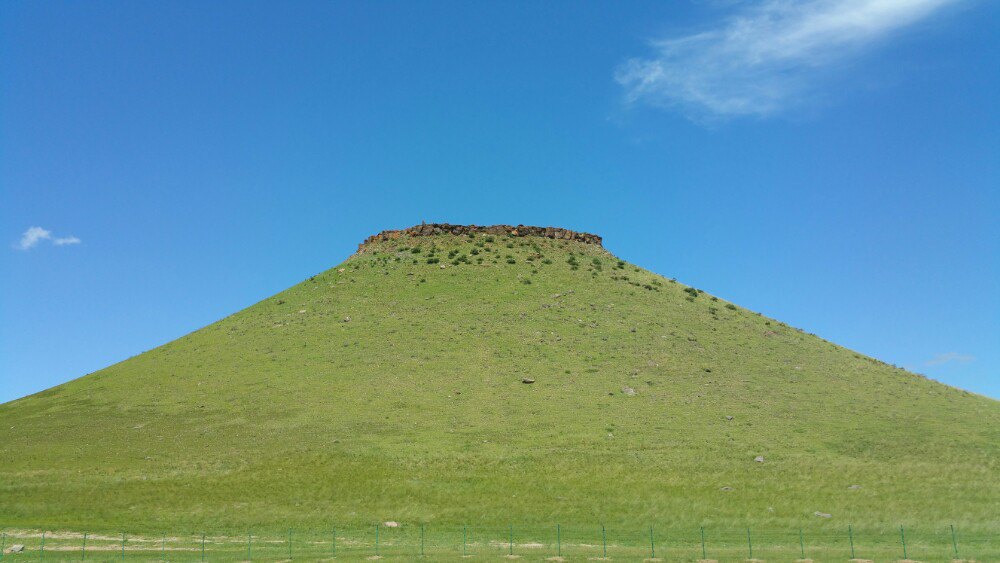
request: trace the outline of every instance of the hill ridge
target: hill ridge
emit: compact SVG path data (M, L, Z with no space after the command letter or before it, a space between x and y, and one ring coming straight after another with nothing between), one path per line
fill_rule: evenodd
M504 235L517 237L532 236L563 240L571 240L602 247L602 237L595 234L551 226L543 227L538 226L497 224L488 226L468 225L441 223L422 223L405 229L393 230L384 230L365 239L358 247L358 251L362 252L370 244L375 242L395 240L406 236L415 237L422 237L448 234L461 236L473 234Z

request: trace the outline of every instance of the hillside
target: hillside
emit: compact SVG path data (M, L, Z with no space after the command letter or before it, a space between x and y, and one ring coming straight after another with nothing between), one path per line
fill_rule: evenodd
M599 238L561 231L495 229L492 233L427 226L371 238L348 260L264 301L156 349L52 389L0 406L0 515L7 526L156 530L171 526L218 529L308 527L336 521L361 525L389 520L447 525L485 525L614 522L622 525L816 527L872 529L957 526L970 533L995 534L1000 528L1000 403L925 379L619 260L601 247Z

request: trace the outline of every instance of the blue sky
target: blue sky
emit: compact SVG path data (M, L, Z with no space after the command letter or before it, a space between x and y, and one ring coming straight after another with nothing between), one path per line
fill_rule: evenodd
M230 2L5 2L0 15L0 399L10 400L88 373L179 337L341 262L370 233L426 221L555 225L601 234L612 253L846 346L956 386L1000 398L1000 58L1000 3L974 0L805 0L800 2L723 0L682 2Z

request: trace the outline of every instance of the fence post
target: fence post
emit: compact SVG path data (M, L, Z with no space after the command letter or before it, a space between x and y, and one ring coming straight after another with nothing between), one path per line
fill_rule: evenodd
M377 558L379 555L379 524L376 524L375 529L375 554Z
M288 556L289 560L293 559L292 550L292 528L289 528L288 535L288 542L287 540L288 548Z
M509 526L509 555L513 555L513 527L511 523Z
M424 558L425 529L424 524L421 524L420 529L420 556Z
M559 524L557 524L557 556L561 557L561 528Z
M852 560L856 558L855 555L855 550L853 540L853 536L852 527L849 523L849 536L851 551L851 558Z
M332 536L332 556L336 558L336 541L337 537L336 533L336 529L334 526Z
M953 543L953 547L956 559L957 557L958 559L959 555L959 554L957 546L957 541L955 529L953 523L951 526L950 524Z
M83 539L81 558L81 560L85 560L86 556L86 543L88 535L87 532L84 532Z
M205 533L202 534L201 549L201 560L204 561L205 557Z
M804 541L802 528L800 527L799 533L800 539L800 550L801 558L805 560L804 547Z
M607 553L606 534L606 530L605 525L602 524L602 536L603 554L603 558L607 559Z
M654 539L653 528L654 527L650 526L649 531L650 535L651 557L651 558L655 559L655 546Z
M701 543L703 556L703 560L707 560L707 556L705 540L705 535L704 528L703 525L700 529L701 535Z
M125 557L125 550L126 534L123 530L122 536L121 555L122 560L124 561Z
M905 535L904 530L902 524L900 527L901 539L901 541L903 549L904 560L908 558L905 540Z
M165 553L165 534L161 534L161 559L166 562Z
M5 549L6 539L6 532L7 531L3 530L2 535L2 539L0 539L0 560L2 560Z
M747 535L749 554L749 559L753 559L752 546L752 545L750 529L748 526L747 531Z
M247 550L247 559L248 561L252 561L252 549L251 545L252 541L252 531L248 531Z
M44 548L46 531L45 533L44 529L41 537L40 554L40 559L44 559Z

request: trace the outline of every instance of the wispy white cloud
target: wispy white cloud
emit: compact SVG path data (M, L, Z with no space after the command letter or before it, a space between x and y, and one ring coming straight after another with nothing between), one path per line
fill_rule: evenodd
M46 240L56 246L80 244L82 241L75 236L57 237L53 237L52 232L41 227L33 226L26 230L18 241L14 244L14 248L24 251L30 250Z
M960 363L967 363L975 360L974 356L963 354L956 352L949 352L940 354L924 363L927 366L937 366L953 362Z
M51 239L51 232L40 227L35 227L33 226L26 230L22 235L20 239L15 245L15 247L21 250L27 250L33 248L41 241Z
M654 57L629 59L616 70L615 79L625 88L627 101L680 109L690 115L729 116L769 116L808 100L813 93L811 89L820 74L901 29L921 21L944 6L961 0L768 0L743 11L714 28L698 33L653 41Z

